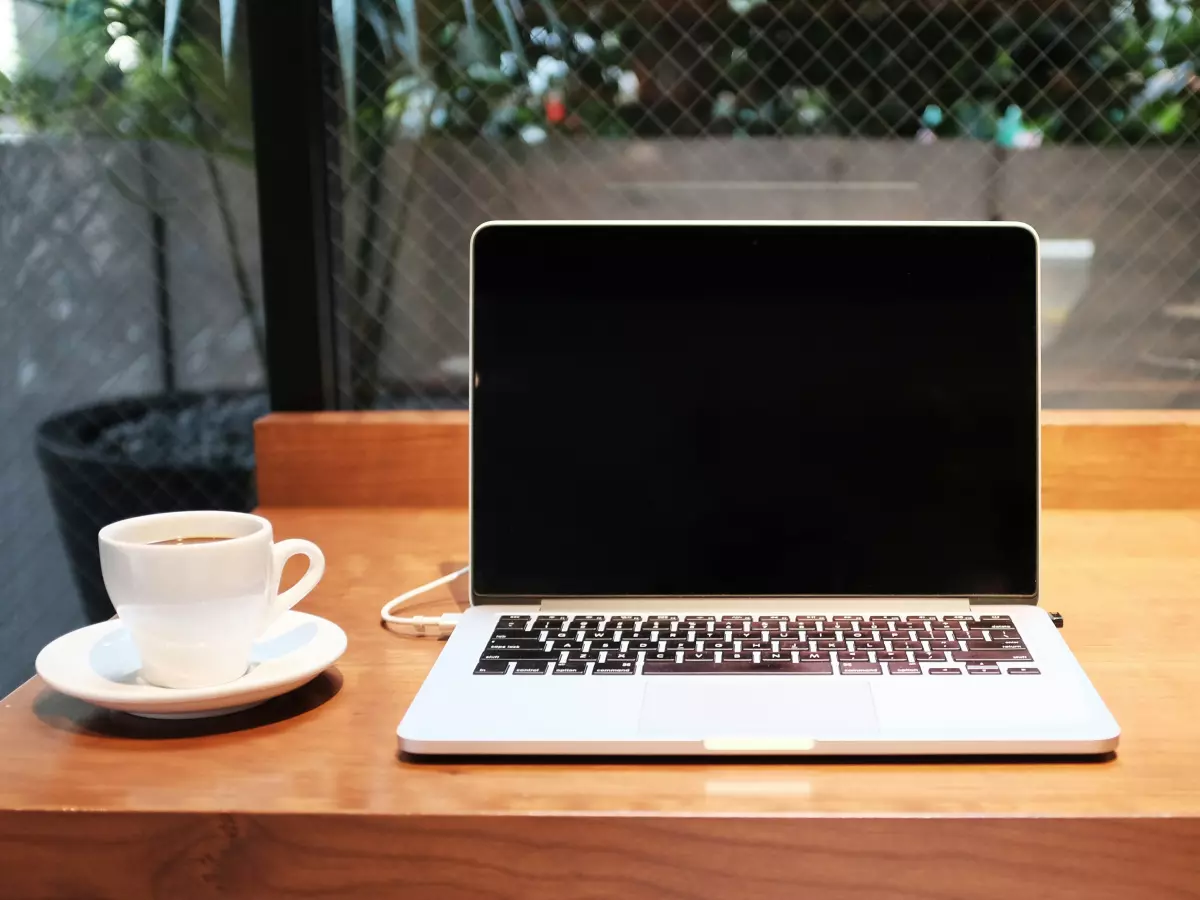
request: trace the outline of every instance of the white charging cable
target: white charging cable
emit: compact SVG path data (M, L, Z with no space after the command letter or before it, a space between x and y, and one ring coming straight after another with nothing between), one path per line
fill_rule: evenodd
M445 636L453 631L460 617L461 613L446 613L439 616L412 616L406 617L393 615L393 610L410 599L452 582L469 571L469 565L399 595L384 605L379 614L385 626L400 633L421 636Z

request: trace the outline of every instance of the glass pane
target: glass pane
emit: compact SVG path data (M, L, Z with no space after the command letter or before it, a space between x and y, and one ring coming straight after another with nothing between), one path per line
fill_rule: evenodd
M353 381L343 400L350 407L462 405L466 388L468 238L475 225L492 218L1007 219L1029 221L1043 237L1044 402L1046 406L1196 406L1200 354L1200 308L1195 305L1200 207L1195 168L1200 96L1195 68L1200 31L1191 0L1045 3L1003 0L974 4L709 0L696 4L511 1L494 4L362 4L358 22L354 111L337 85L330 98L343 106L341 182L346 203L338 249Z
M221 59L216 1L188 2L164 69L162 3L125 0L60 3L6 0L0 6L0 270L5 288L0 294L0 393L4 397L0 454L0 566L7 576L0 608L0 695L32 673L32 658L46 641L78 625L113 615L99 579L95 532L105 523L131 515L185 508L251 508L254 503L252 419L265 411L257 215L245 69L238 45L226 80Z

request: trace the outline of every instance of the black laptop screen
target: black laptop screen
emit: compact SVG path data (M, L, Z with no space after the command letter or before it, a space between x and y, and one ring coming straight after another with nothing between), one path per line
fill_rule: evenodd
M478 596L666 595L1030 595L1037 592L1038 498L1036 240L1021 227L492 225L473 241L472 586Z

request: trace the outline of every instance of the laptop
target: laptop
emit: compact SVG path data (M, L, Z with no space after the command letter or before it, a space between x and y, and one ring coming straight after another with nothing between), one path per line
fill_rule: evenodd
M1017 223L497 223L482 225L472 240L470 604L398 728L401 750L409 754L696 755L1099 754L1114 750L1120 730L1039 601L1039 406L1038 237Z

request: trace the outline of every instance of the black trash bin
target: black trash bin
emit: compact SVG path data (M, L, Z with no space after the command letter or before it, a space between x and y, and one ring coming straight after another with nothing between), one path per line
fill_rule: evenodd
M267 395L260 391L227 391L162 395L105 402L59 414L41 423L36 434L37 455L85 613L90 623L110 618L114 612L103 585L98 554L97 531L111 522L138 515L193 509L252 510L256 505L253 448L253 420L268 411Z

